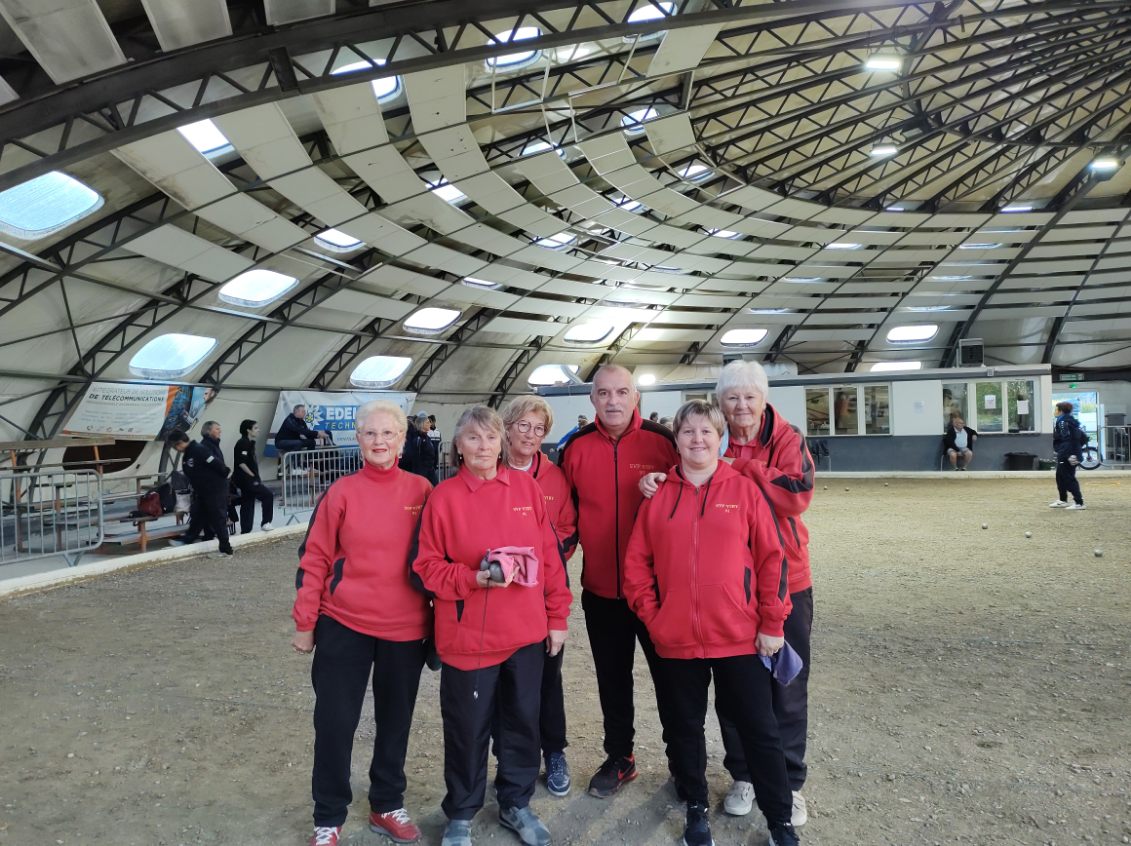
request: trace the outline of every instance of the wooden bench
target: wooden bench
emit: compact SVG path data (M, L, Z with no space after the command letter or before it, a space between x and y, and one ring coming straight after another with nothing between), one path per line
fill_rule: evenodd
M152 516L126 517L120 518L117 522L134 524L137 530L135 533L129 533L121 535L106 535L103 540L103 545L115 544L121 546L138 545L140 552L146 553L149 541L176 538L184 533L183 514L179 513L176 516L176 524L172 526L166 526L155 529L150 529L149 524L162 518Z

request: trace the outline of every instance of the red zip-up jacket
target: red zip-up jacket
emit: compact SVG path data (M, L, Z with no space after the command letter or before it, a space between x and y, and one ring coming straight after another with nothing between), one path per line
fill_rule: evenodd
M789 564L789 593L796 593L812 586L808 545L809 533L801 517L811 503L814 489L814 465L805 439L796 428L778 415L771 405L767 404L763 413L761 426L754 440L746 444L729 443L724 456L734 459L732 467L755 482L769 501L782 534L782 546Z
M298 631L312 631L321 612L361 634L393 641L421 640L431 635L432 615L427 598L410 581L411 550L422 509L433 487L426 479L394 467L386 472L365 463L359 471L335 481L321 497L311 517L305 539L299 549L300 562L296 577L297 594L292 613Z
M624 588L630 607L645 624L659 655L667 659L716 658L754 654L756 634L783 636L783 623L791 608L788 586L788 571L777 528L764 494L749 480L722 461L710 479L699 488L689 483L675 466L654 497L641 507L626 554Z
M542 489L547 513L563 554L563 558L568 561L577 545L577 515L570 488L562 470L548 459L545 454L540 451L534 455L532 464L528 471L535 479Z
M550 630L566 630L571 600L557 540L545 509L542 490L531 475L501 465L495 478L483 481L462 466L457 475L437 486L423 512L413 568L426 590L434 596L436 648L442 660L455 668L469 670L501 663L519 648L544 640ZM540 587L479 588L476 577L485 551L506 546L532 547L538 551Z
M559 463L572 490L578 513L578 539L584 551L581 581L584 589L605 598L623 598L623 561L635 518L643 498L639 490L639 479L647 473L665 472L677 462L677 455L672 434L668 429L642 419L638 410L634 410L631 422L619 439L614 441L599 420L583 428L567 442L560 455Z

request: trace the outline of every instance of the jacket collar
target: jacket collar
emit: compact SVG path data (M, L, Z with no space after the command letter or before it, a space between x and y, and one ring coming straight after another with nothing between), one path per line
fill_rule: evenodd
M458 472L458 476L473 494L486 485L496 482L503 484L509 487L511 483L511 473L514 472L503 463L499 463L496 476L492 479L488 480L483 479L470 472L465 465L461 464Z
M632 433L640 429L642 425L642 419L638 408L634 408L630 422L620 437L620 440ZM604 426L598 415L593 423L597 429L605 438L611 442L618 440L612 436Z
M362 462L361 473L364 478L379 482L389 482L395 480L402 471L395 462L390 470L383 470L374 466L363 460Z

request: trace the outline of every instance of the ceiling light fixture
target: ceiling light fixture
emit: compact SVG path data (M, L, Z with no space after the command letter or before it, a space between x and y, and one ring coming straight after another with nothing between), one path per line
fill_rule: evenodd
M868 71L891 72L899 72L902 68L903 57L888 53L890 54L874 54L867 59L864 66Z
M873 158L889 158L898 154L899 150L897 146L891 142L881 142L872 146L869 152L869 156Z
M1096 173L1109 173L1118 170L1122 165L1119 159L1109 156L1105 156L1094 159L1089 165L1089 169Z

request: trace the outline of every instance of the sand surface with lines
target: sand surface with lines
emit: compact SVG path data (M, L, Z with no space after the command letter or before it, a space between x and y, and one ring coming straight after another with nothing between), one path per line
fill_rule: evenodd
M821 479L809 517L816 598L810 739L809 824L802 832L806 844L1115 844L1131 842L1131 481L1082 475L1088 511L1051 511L1052 479L980 479L973 473L959 478L889 480ZM296 538L242 549L234 563L189 559L0 602L0 845L305 844L310 828L309 777L312 741L309 661L288 648ZM674 844L681 838L683 814L667 780L650 682L641 657L637 677L639 780L608 802L579 791L601 759L600 711L578 602L565 664L574 793L557 801L540 786L533 802L560 844ZM408 803L430 843L439 843L443 786L437 674L425 672L410 746ZM713 715L707 723L716 843L763 845L767 837L761 820L727 818L717 806L728 785ZM365 779L372 728L368 707L355 746L355 799L343 842L355 846L388 843L365 829ZM491 799L472 829L477 844L516 844L518 839L498 827Z

